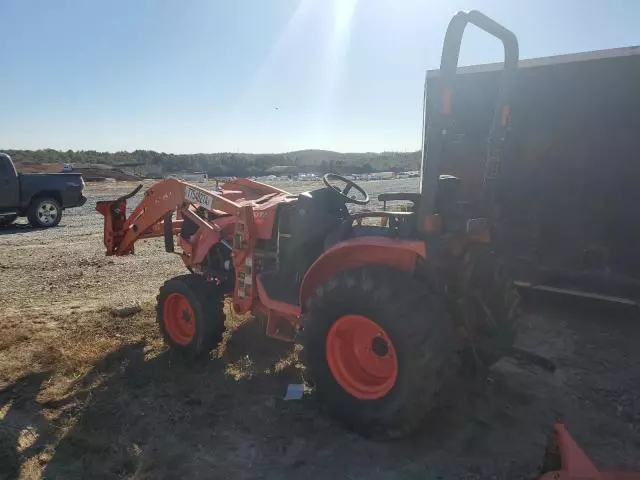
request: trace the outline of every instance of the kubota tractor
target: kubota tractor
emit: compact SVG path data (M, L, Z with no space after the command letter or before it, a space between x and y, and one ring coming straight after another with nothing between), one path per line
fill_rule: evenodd
M324 188L296 195L268 185L244 179L228 182L217 192L174 179L162 180L148 188L141 203L128 215L126 201L138 191L116 200L98 202L97 209L104 217L104 241L108 255L132 255L136 240L164 235L166 251L174 253L176 240L189 273L166 281L158 294L157 319L166 343L175 351L192 356L210 351L220 341L224 327L223 304L228 297L237 313L251 312L264 318L267 336L301 343L309 381L331 413L361 433L381 437L401 436L416 427L430 408L440 387L462 368L481 374L487 367L512 351L515 321L518 314L518 294L495 253L494 191L509 130L509 92L518 65L518 44L514 34L482 14L475 11L455 15L447 30L441 60L438 105L425 105L421 192L379 194L379 202L403 201L412 204L408 211L350 212L348 204L365 205L370 201L367 192L353 181L337 174L324 175ZM484 170L483 203L471 206L463 202L465 179L443 174L454 139L452 109L456 69L464 28L471 23L499 39L504 44L504 68L493 123L487 126L487 158L477 158Z

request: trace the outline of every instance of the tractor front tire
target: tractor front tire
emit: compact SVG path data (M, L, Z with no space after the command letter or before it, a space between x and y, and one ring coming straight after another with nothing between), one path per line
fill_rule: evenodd
M314 387L316 396L327 408L330 414L364 436L379 439L391 439L406 435L419 426L426 414L435 404L436 396L449 375L456 371L456 355L454 351L452 325L438 298L424 285L408 274L388 267L370 266L341 272L319 287L307 305L301 334L303 359L306 364L306 377Z
M224 296L215 285L207 283L201 275L188 274L173 278L165 282L161 288L157 297L157 321L162 335L166 344L170 347L172 351L188 358L193 358L206 354L221 341L224 330Z

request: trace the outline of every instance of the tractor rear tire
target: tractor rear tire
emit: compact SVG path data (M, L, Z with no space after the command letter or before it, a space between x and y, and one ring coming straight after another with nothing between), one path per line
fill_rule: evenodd
M172 278L165 282L161 288L157 297L157 321L162 335L166 344L170 347L172 351L188 358L194 358L198 356L205 355L221 341L224 330L224 296L215 285L207 283L201 275L188 274Z
M306 364L306 375L318 398L326 407L330 414L363 436L379 439L391 439L406 435L418 427L429 410L435 405L436 395L446 381L449 374L453 375L457 367L452 324L439 299L423 284L410 275L388 267L370 266L341 272L319 287L308 303L304 316L301 337L303 359Z
M520 302L520 296L512 279L503 265L493 252L487 247L483 245L477 245L467 252L466 263L470 269L467 299L470 303L471 310L480 326L473 334L474 342L477 348L475 353L470 349L462 354L463 368L467 371L485 370L502 358L513 344L516 336L516 322L521 313Z

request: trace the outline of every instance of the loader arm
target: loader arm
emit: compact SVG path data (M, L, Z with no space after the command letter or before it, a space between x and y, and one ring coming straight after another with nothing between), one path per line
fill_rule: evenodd
M153 184L145 193L143 200L136 206L129 216L126 215L127 207L126 200L136 194L140 187L130 194L111 201L97 201L96 210L104 216L104 242L107 255L126 255L134 253L134 245L137 240L165 235L173 235L179 233L182 225L182 218L186 217L191 219L195 217L192 206L199 207L217 215L228 214L240 219L251 217L251 206L240 205L232 200L224 197L225 193L233 197L236 192L229 191L218 194L200 187L175 179L169 178ZM174 211L178 213L178 219L171 222L171 231L165 232L165 219L170 220Z

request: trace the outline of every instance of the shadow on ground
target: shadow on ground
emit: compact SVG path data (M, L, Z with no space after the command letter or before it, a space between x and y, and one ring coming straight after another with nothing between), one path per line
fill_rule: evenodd
M532 313L529 339L568 335L567 345L554 353L561 373L552 375L512 362L501 362L493 371L489 380L469 389L453 391L415 437L394 443L376 443L360 438L327 418L311 397L296 403L281 400L288 383L300 381L300 368L291 358L292 346L265 338L260 323L252 319L231 333L221 357L186 364L166 352L151 357L144 342L127 344L103 357L88 374L78 379L71 393L53 401L39 402L38 391L50 380L51 371L29 375L0 390L0 476L31 478L134 478L138 479L209 478L234 479L324 478L411 479L535 478L548 432L555 417L564 417L580 442L604 462L618 454L618 466L632 467L640 447L634 389L640 386L635 373L640 370L640 357L627 339L638 332L638 326L629 322L607 323L589 316L579 318L569 313L557 313L538 320ZM613 355L620 348L630 348L629 353L617 358Z
M300 382L300 373L290 361L292 346L264 338L259 322L249 321L234 331L221 358L212 358L201 361L186 361L165 351L151 358L144 342L127 344L103 357L87 375L77 380L70 394L59 399L43 402L37 397L44 384L51 381L53 372L49 371L27 375L0 390L0 478L30 477L42 469L45 478L119 478L133 476L140 478L179 478L193 475L207 477L214 468L235 478L235 466L244 468L255 457L255 449L247 439L257 435L261 440L269 437L271 425L291 407L281 400L288 382ZM252 351L241 345L248 340L258 343ZM292 405L293 410L299 410L301 405Z
M4 226L0 226L0 236L5 235L10 235L20 233L31 232L35 232L45 230L48 228L38 227L34 227L27 223L24 224L20 223L15 223L10 225Z

